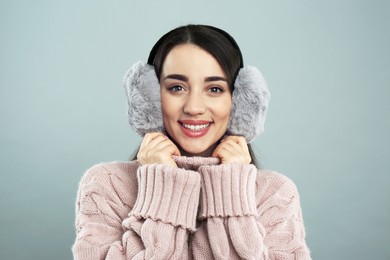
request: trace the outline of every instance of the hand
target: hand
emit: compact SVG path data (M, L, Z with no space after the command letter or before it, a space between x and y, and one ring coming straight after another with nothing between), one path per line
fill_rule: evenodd
M245 138L240 136L229 136L224 139L221 142L216 148L211 156L220 158L222 164L237 163L244 164L248 164L251 162L251 158Z
M137 155L138 162L142 165L149 164L155 164L153 163L171 165L169 166L177 167L177 165L173 159L172 155L180 156L180 152L176 145L166 136L158 131L153 133L148 133L145 135L140 147L139 151Z

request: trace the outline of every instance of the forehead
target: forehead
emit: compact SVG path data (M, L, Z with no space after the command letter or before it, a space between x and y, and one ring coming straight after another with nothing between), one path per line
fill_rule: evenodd
M168 54L165 59L162 70L162 74L165 75L172 73L175 73L187 75L194 74L201 74L209 76L225 76L223 71L217 60L208 52L196 45L192 44L182 44L174 47Z

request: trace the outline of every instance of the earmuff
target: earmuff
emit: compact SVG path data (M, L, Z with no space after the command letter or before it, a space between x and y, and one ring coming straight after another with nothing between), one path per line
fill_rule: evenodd
M238 51L240 55L240 68L235 78L232 99L232 108L227 130L227 135L236 135L245 137L247 143L252 142L257 135L261 134L264 130L264 124L270 98L270 94L265 80L262 74L257 68L243 65L243 60L241 52L235 40L226 32L218 28L210 26L205 26L220 33L226 37L229 41ZM123 81L127 98L128 110L128 119L131 126L139 135L143 136L147 133L151 132L164 131L161 106L160 87L153 64L154 58L160 46L169 35L170 31L159 39L150 52L147 63L139 61L132 65L125 75Z

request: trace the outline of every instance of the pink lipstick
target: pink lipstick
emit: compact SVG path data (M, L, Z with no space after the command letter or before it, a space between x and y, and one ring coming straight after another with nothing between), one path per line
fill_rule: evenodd
M180 120L179 123L181 129L186 136L194 138L201 137L207 134L208 131L212 122L204 120Z

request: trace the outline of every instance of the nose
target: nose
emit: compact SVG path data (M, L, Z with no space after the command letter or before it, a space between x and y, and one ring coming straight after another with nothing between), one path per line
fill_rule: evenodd
M187 99L184 105L184 113L191 115L197 115L205 113L206 108L204 100L201 95L200 95L197 93L190 93L192 94L188 95Z

